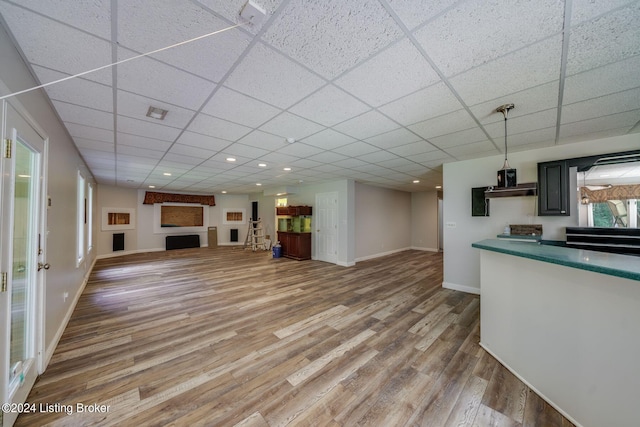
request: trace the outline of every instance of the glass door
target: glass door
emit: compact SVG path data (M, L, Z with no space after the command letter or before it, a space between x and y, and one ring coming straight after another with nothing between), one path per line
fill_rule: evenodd
M2 286L0 300L3 310L3 348L8 350L0 357L2 363L2 403L24 403L37 375L39 361L37 357L41 350L42 325L38 321L42 318L39 304L42 299L43 271L49 267L42 262L43 252L42 230L43 225L42 194L44 140L10 104L4 103L4 120L1 212L2 216L1 240L2 250L1 260ZM3 426L12 424L19 413L13 411L5 412L3 418Z

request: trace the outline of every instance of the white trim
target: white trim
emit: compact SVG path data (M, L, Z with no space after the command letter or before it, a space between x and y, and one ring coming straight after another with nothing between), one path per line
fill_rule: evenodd
M410 249L415 250L433 252L439 252L439 249L435 248L420 247L412 246L411 245Z
M164 203L155 203L153 206L154 210L153 231L154 234L185 234L206 233L209 226L209 206L205 205L190 203L182 203L166 202ZM203 222L203 226L183 227L161 227L161 214L162 206L175 206L198 207L202 207Z
M379 253L366 256L357 258L355 260L356 263L359 262L377 258L409 250L412 248L408 247L404 247L406 248L402 248L384 252Z
M493 352L487 347L484 343L480 342L479 345L522 382L526 385L532 390L541 398L566 418L577 427L584 427L574 419L551 400L543 394L535 387L524 378L520 375Z
M442 286L443 288L450 289L467 293L473 294L480 295L481 293L479 288L471 287L469 286L456 284L448 282L442 282Z

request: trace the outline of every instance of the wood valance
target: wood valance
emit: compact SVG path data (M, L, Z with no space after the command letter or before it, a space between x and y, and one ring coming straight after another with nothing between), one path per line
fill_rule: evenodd
M143 204L151 204L167 202L182 203L194 203L211 206L215 206L215 196L181 194L171 193L154 192L146 191Z
M608 188L591 190L587 187L581 187L580 192L581 196L587 196L590 203L603 203L609 200L621 200L640 199L640 185L616 185Z

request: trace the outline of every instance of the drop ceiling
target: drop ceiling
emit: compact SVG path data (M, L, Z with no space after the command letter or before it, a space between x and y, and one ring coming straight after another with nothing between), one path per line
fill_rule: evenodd
M509 152L640 132L640 1L474 0L254 0L267 14L260 23L247 23L239 15L247 0L149 0L121 1L21 0L0 2L1 21L40 85L130 58L239 24L234 28L198 40L43 88L98 183L122 187L198 193L254 193L270 187L304 185L344 179L405 191L425 191L441 183L442 163L501 154L504 150L504 120L495 108L506 103L515 103L508 120ZM145 116L151 106L169 111L163 121Z

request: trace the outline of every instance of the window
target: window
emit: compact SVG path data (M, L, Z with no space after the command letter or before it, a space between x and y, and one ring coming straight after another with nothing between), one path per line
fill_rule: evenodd
M78 266L84 261L85 253L85 236L86 214L86 205L85 190L86 180L79 170L78 172L77 179L77 253L76 266Z
M94 199L93 192L93 185L90 183L87 188L87 233L86 237L87 243L87 253L91 252L93 245L92 239L93 231L93 197Z

